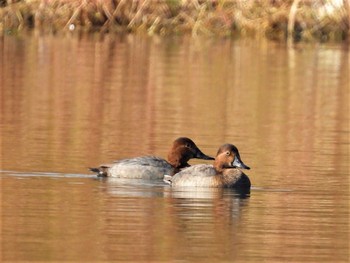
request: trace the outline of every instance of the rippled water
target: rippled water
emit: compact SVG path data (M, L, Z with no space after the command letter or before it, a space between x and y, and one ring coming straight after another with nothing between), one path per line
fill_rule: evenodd
M252 40L227 40L174 38L168 39L133 36L68 35L46 36L32 34L14 37L8 36L0 37L1 165L1 261L82 261L216 261L267 262L349 262L349 135L349 46L308 44L287 47L282 44ZM243 161L252 168L248 173L253 185L250 194L227 189L174 189L160 182L146 182L135 180L98 179L87 171L87 167L116 159L147 154L153 154L165 157L172 141L178 136L189 136L207 154L214 155L223 142L233 143L239 148Z

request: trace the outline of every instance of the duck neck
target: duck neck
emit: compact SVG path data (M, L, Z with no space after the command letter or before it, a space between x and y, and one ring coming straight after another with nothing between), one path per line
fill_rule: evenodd
M225 168L224 165L216 160L215 160L213 165L215 169L218 173L222 173L223 172Z
M173 167L178 169L183 168L189 166L188 162L189 158L187 158L187 156L181 153L173 152L175 151L170 151L168 155L168 161Z

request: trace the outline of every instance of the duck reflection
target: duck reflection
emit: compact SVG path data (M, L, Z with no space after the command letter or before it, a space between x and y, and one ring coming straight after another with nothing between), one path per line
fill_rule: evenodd
M135 260L147 258L154 258L155 252L159 257L163 254L164 258L185 259L193 258L195 256L223 259L228 256L230 257L238 253L238 246L228 245L237 243L239 230L242 226L243 216L249 207L250 189L211 188L189 187L172 187L161 181L139 180L107 177L109 178L95 178L100 184L100 202L103 212L100 219L105 238L100 242L108 247L105 258L112 259L115 254L121 260Z

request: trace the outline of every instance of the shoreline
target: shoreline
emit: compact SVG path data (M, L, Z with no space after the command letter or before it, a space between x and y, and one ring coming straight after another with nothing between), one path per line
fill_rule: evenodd
M349 40L350 32L350 0L317 1L307 0L291 0L287 1L279 0L269 1L217 0L132 0L51 0L22 0L12 1L0 0L0 35L31 29L38 29L45 32L74 31L90 32L145 33L149 35L182 35L203 36L234 37L242 36L265 37L272 40L282 41L327 42L345 42Z

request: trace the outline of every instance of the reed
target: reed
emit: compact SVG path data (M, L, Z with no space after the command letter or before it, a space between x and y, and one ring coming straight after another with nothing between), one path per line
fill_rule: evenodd
M62 30L73 30L111 32L144 32L151 35L156 34L162 35L181 34L224 36L238 36L242 35L261 36L280 40L329 41L343 41L349 38L350 11L349 0L211 0L16 0L0 0L0 33L28 28L36 28L42 30L54 32Z

